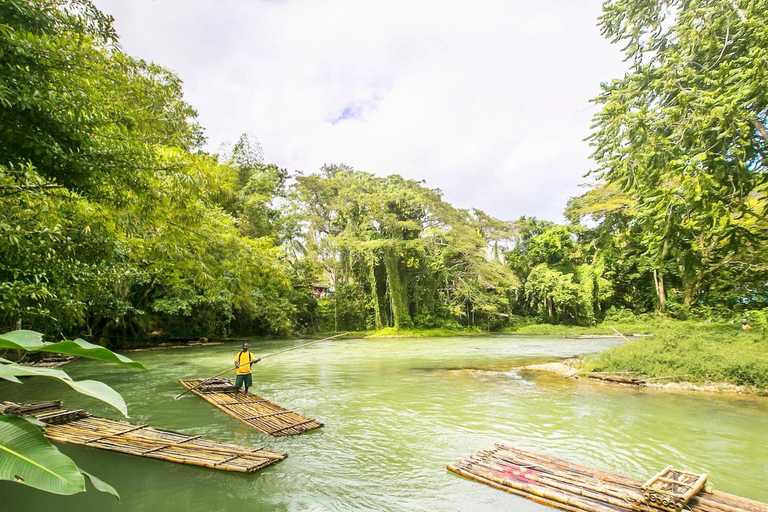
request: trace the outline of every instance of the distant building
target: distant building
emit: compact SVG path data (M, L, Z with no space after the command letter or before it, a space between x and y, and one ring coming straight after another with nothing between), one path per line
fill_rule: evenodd
M316 283L312 283L310 286L312 294L318 298L328 297L331 291L330 286L325 285Z
M333 290L330 286L322 284L316 283L312 283L308 285L306 284L300 284L294 285L294 289L308 290L311 294L317 298L322 298L330 296Z

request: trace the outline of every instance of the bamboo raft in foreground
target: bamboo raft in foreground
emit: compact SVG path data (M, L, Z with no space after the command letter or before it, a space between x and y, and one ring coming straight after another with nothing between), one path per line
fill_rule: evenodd
M276 437L293 435L321 427L325 424L314 419L309 419L256 395L237 390L232 383L232 379L226 378L219 378L214 381L203 379L178 380L183 386L231 416L267 435Z
M233 472L253 473L288 456L284 453L210 440L199 435L191 436L171 431L93 416L81 409L68 409L61 407L61 400L31 404L16 404L8 401L0 405L0 413L21 416L33 416L46 424L45 437L53 441L87 446L110 451Z
M517 449L509 445L496 444L493 448L481 451L465 460L448 466L449 470L471 479L542 504L573 512L583 511L592 512L651 512L657 504L648 502L643 498L644 482L582 466L552 457ZM691 497L687 503L677 509L695 512L768 512L768 505L718 491L709 492L702 490Z

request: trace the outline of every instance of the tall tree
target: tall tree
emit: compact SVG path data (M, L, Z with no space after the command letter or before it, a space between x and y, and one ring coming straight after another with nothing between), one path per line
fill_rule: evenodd
M660 303L665 304L664 268L668 260L675 262L682 280L684 306L693 306L715 272L739 258L744 247L764 239L766 227L743 221L745 216L767 222L764 200L767 174L768 134L765 127L768 114L768 91L765 87L768 72L768 3L764 0L739 1L735 0L612 0L605 3L600 23L604 36L622 45L631 68L624 77L603 85L603 91L595 101L602 106L590 138L598 166L594 173L609 183L616 183L636 202L636 220L642 227L649 257L653 263Z

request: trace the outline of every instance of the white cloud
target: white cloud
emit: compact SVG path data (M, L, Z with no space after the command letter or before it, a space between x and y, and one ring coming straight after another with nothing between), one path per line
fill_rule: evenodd
M283 1L209 0L96 0L96 5L114 16L125 51L171 68L183 78L187 98L198 110L212 149L248 130L262 142L267 159L291 171L315 172L323 163L345 162L358 169L382 175L397 173L443 190L446 199L457 207L478 207L497 217L509 219L528 214L559 221L566 199L581 192L577 186L590 165L585 141L594 109L587 101L599 92L599 83L623 73L619 50L600 37L596 23L601 0L477 1L447 1L289 0Z

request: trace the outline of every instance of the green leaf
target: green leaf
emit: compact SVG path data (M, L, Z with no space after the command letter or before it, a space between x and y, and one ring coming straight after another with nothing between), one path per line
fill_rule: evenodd
M118 502L120 502L120 497L116 490L110 485L91 474L81 469L80 470L81 474L87 477L96 490L103 492L109 493L117 498Z
M148 369L143 364L134 361L124 356L115 353L101 346L90 343L79 338L74 340L69 340L43 345L45 346L34 351L39 352L49 352L76 356L108 362L119 364L130 367L144 370Z
M44 430L47 428L46 424L36 418L37 417L31 416L27 416L22 418L25 419L25 420L39 428L39 429Z
M85 482L74 462L64 455L43 436L39 429L23 418L0 415L0 479L13 481L52 493L66 495L85 491Z
M55 369L28 367L16 365L0 364L0 378L24 376L41 376L53 378L63 382L79 393L98 399L116 408L127 418L127 407L121 395L109 386L101 382L92 380L74 381L63 371Z
M87 395L102 401L118 409L126 418L128 417L127 406L121 395L109 386L99 381L92 380L74 381L68 381L64 380L64 382L77 391L82 394Z
M4 364L0 365L0 378L24 376L43 376L50 377L62 380L73 380L64 371L50 368L39 368L35 367L18 365L14 363L15 364Z
M3 379L14 383L21 384L21 382L19 379L12 375L6 375L0 374L0 379ZM0 364L5 363L12 364L16 364L4 358L0 358Z
M77 356L85 358L114 363L134 368L146 370L145 366L126 357L115 353L103 347L88 342L82 339L69 340L53 343L43 343L42 334L32 331L18 330L0 335L0 348L22 350L33 352L46 352Z
M32 351L43 346L42 334L34 331L24 330L16 330L0 335L0 348L23 350Z

